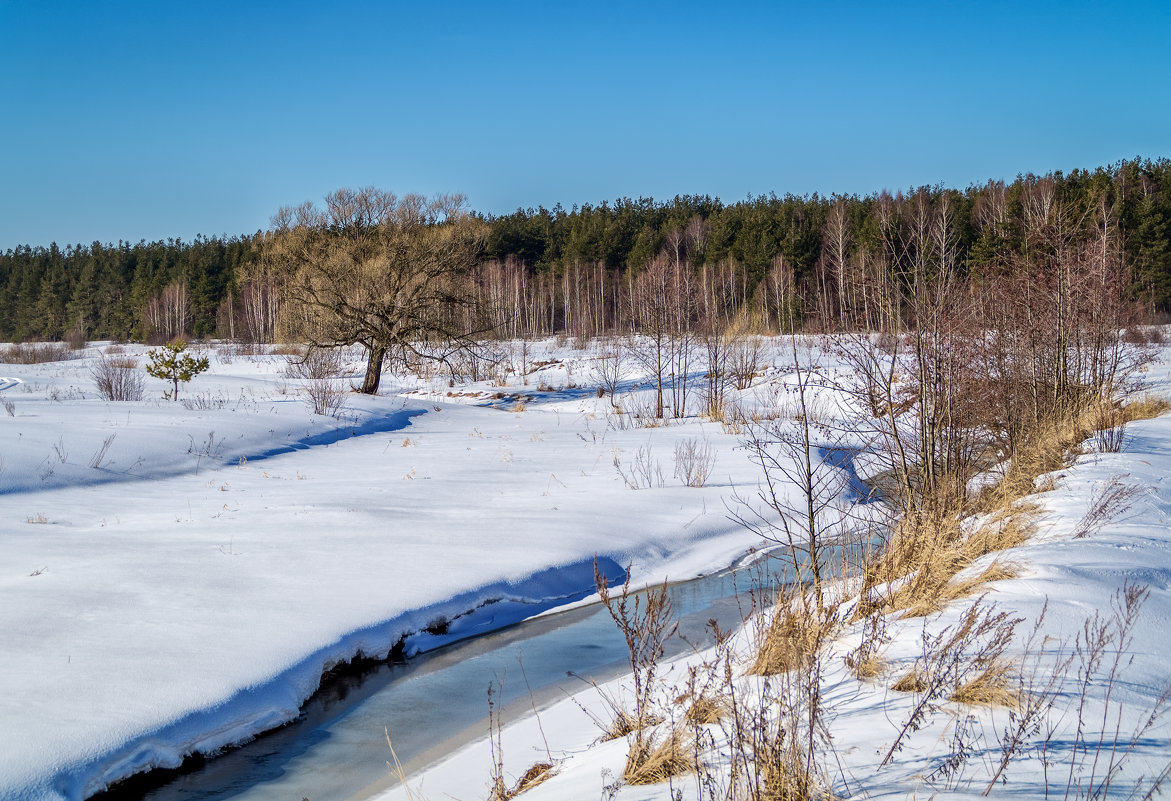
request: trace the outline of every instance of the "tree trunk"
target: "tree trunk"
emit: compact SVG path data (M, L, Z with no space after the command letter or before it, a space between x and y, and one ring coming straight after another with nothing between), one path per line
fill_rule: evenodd
M385 346L373 343L369 348L367 369L360 392L364 394L373 395L377 394L379 386L383 363L386 352Z

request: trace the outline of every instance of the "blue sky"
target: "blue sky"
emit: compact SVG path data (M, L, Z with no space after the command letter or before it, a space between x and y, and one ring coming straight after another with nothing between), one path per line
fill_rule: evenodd
M374 185L400 192L464 192L475 210L502 214L523 206L593 203L622 196L667 199L681 193L714 195L730 202L761 193L867 193L939 182L960 187L994 177L1096 166L1132 156L1171 157L1171 3L778 3L366 2L47 2L0 0L0 247L252 233L280 206L318 199L337 187Z

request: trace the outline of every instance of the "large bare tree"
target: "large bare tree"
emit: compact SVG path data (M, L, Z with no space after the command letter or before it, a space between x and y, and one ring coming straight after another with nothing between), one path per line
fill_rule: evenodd
M341 189L327 195L321 208L311 203L281 209L272 219L272 230L266 235L263 264L281 279L285 303L281 310L286 332L319 347L360 344L368 350L368 362L361 393L376 394L385 359L410 355L443 360L457 351L475 348L475 338L482 332L477 315L466 312L473 303L468 274L482 248L487 228L483 222L466 211L462 195L439 195L429 198L411 194L402 196L371 187L355 190Z

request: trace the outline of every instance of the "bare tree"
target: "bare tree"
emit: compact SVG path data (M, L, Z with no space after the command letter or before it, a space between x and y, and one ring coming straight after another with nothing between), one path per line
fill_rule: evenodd
M282 279L285 302L281 317L288 332L321 347L361 344L369 354L361 393L376 394L385 358L412 356L445 361L455 353L475 349L475 336L486 328L479 315L463 313L475 304L467 276L483 245L486 225L465 210L463 196L439 195L429 199L412 193L401 197L370 187L358 190L340 189L327 196L323 208L307 203L295 208L283 208L275 215L264 243L264 264Z
M190 303L186 285L183 281L175 281L165 287L160 294L153 297L148 301L144 316L149 335L158 336L170 340L181 337L186 333L191 321Z

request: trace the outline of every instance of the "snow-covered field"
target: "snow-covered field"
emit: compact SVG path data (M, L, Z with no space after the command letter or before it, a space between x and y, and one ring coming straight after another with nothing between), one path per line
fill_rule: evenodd
M378 398L350 394L341 420L313 414L280 356L220 358L209 349L213 367L179 392L191 407L161 399L164 383L151 378L141 403L99 400L89 370L93 348L87 358L36 365L0 365L9 387L0 397L0 467L0 798L79 798L144 767L176 765L186 752L214 749L290 719L329 666L355 655L384 656L402 637L443 617L454 619L445 636L417 635L406 642L407 652L516 621L592 591L594 555L615 574L629 562L638 581L687 576L726 566L757 541L727 519L724 503L732 488L754 482L752 467L718 424L697 421L663 428L615 430L607 424L608 400L597 398L594 387L565 388L586 379L591 353L566 350L555 363L500 387L486 382L449 388L446 376L397 388L391 375ZM672 477L674 444L688 439L711 445L715 472L705 488L686 487ZM632 492L614 467L642 449L662 468L665 487ZM496 603L465 616L485 601L504 598L521 603ZM513 393L533 398L518 412Z
M491 629L581 598L592 590L594 556L613 576L630 563L635 584L721 569L762 542L727 517L732 495L752 493L760 477L734 433L699 417L650 428L620 424L590 374L595 353L549 343L525 355L536 370L473 383L387 376L379 397L349 395L341 419L311 414L298 381L285 377L286 358L208 350L212 369L181 389L180 404L162 400L163 382L150 379L144 402L99 400L89 370L96 348L81 359L37 365L0 364L0 722L0 799L79 799L146 767L176 765L186 753L216 749L292 718L327 668L356 654L383 656L402 639L408 652ZM1171 417L1131 424L1123 452L1084 454L1041 499L1047 513L1036 538L1010 554L1019 578L994 583L991 599L1031 621L1048 602L1045 631L1068 642L1127 580L1151 589L1114 701L1127 701L1122 729L1130 730L1171 677L1165 634L1171 613L1171 553L1167 546ZM940 788L921 786L924 760L947 754L951 718L932 721L875 781L878 744L890 741L912 699L855 681L843 670L831 693L835 748L850 790L901 796ZM597 798L622 773L623 741L588 747L599 733L578 704L594 705L586 698L556 705L504 732L506 771L519 775L549 743L559 772L526 798ZM412 779L430 798L484 796L489 766L488 745L479 742ZM1071 539L1092 494L1112 478L1144 489L1128 513L1085 538ZM709 447L715 464L705 487L689 487L674 476L676 445ZM917 652L923 619L894 623L887 661L908 668ZM1041 796L1046 779L1034 759L1002 790ZM1158 724L1133 762L1171 752L1166 724ZM626 406L647 404L645 377L628 372L622 393ZM621 799L668 797L666 786L614 788ZM784 372L773 368L741 395L747 404ZM1149 374L1154 390L1171 389L1167 362L1158 362ZM983 726L1003 726L1005 713L980 712ZM694 779L674 782L689 798L702 795ZM935 629L954 621L957 610L927 619ZM979 794L975 778L951 789Z

